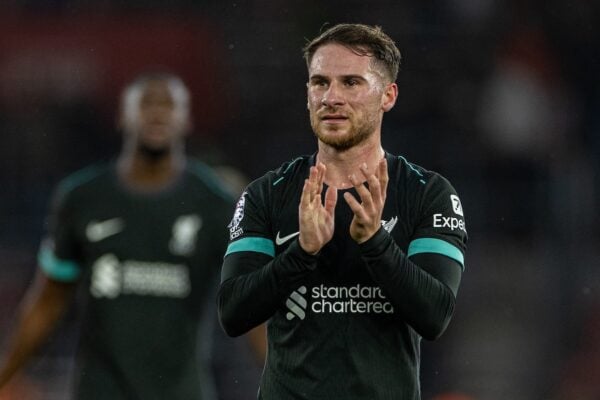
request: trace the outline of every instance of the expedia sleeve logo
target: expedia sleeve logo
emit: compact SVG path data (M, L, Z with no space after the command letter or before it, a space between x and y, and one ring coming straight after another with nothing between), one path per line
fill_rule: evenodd
M465 225L464 220L454 217L447 217L440 213L433 214L433 228L445 228L449 229L453 231L457 229L466 232L466 228Z
M459 197L455 195L450 195L452 206L454 213L461 216L464 216L462 206Z
M453 214L460 216L460 217L451 216L446 216L441 213L437 213L433 215L433 219L432 224L434 228L443 228L448 229L452 231L459 230L466 232L466 227L465 222L463 218L463 211L461 203L459 197L453 194L449 196L450 198Z

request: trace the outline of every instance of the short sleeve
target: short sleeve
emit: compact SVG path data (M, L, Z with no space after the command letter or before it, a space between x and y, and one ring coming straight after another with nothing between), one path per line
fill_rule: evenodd
M60 185L54 194L47 220L45 237L42 241L38 255L38 264L48 277L59 281L70 282L77 280L81 273L81 267L79 261L79 250L73 226L74 220L72 203L74 203L71 192L64 191Z

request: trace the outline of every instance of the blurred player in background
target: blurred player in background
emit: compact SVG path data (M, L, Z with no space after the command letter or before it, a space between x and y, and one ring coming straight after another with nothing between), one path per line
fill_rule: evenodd
M210 320L215 281L226 243L222 229L229 219L233 203L231 195L210 168L200 162L187 158L184 151L184 137L190 130L190 94L181 79L168 73L152 73L139 76L123 90L119 125L124 134L122 150L116 162L87 168L68 177L57 187L48 224L48 233L39 251L39 271L22 304L16 328L10 337L0 370L0 387L4 386L51 334L75 294L81 295L82 324L75 368L74 399L99 399L210 399L214 393L213 383L201 343L210 343L209 329L201 329L201 320Z
M268 320L268 348L266 364L260 386L259 398L271 400L355 399L416 400L421 398L419 376L421 338L433 340L443 333L452 317L464 263L467 236L461 203L453 187L441 176L384 151L381 144L381 127L384 113L392 109L398 96L396 81L401 55L394 43L380 28L356 24L341 24L331 28L305 46L309 77L307 87L310 122L318 140L318 151L315 155L299 157L251 183L241 196L230 224L230 241L224 261L218 301L221 323L229 335L237 336Z

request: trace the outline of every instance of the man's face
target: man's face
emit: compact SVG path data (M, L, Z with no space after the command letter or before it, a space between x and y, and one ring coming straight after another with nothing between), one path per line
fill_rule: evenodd
M364 141L380 130L383 113L391 108L395 99L395 84L386 83L381 71L374 67L369 56L362 56L339 44L331 43L318 48L309 64L308 103L311 126L320 141L338 150L346 150ZM390 85L394 86L393 98L390 98Z
M152 154L165 154L172 148L173 144L179 142L183 136L188 126L188 110L180 88L167 80L151 80L132 89L125 101L123 112L123 125L130 140L134 140L137 148Z

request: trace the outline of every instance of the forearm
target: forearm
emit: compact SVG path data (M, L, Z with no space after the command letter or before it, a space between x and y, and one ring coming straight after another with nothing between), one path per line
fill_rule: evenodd
M447 285L412 262L408 257L396 244L386 231L381 228L372 238L360 245L362 256L373 279L383 288L386 295L396 311L413 329L426 339L433 340L440 336L446 328L454 312L455 300L455 295Z
M227 334L234 337L241 335L268 319L275 309L279 299L278 291L272 271L273 267L273 260L261 269L241 276L229 278L221 284L217 298L220 323Z
M5 357L2 361L0 371L0 387L7 383L10 379L18 370L22 368L32 355L40 346L49 335L54 325L52 316L48 314L42 315L38 312L26 314L18 323L18 327L14 334L9 340L7 347L9 349Z
M56 288L51 288L38 281L30 291L21 306L21 310L17 321L15 329L9 338L6 347L6 351L0 362L0 387L4 386L18 370L22 368L39 347L43 344L53 330L63 313L66 301L66 295L57 295Z
M250 347L255 357L256 361L260 366L264 365L266 359L267 347L266 324L261 324L247 332L246 337L250 345Z
M224 263L224 278L219 290L218 297L219 319L226 333L231 336L239 336L269 319L281 305L285 298L299 281L316 268L318 258L303 251L296 240L281 254L262 266L243 265L252 261L247 258L236 255L228 256ZM252 272L239 272L252 270Z

